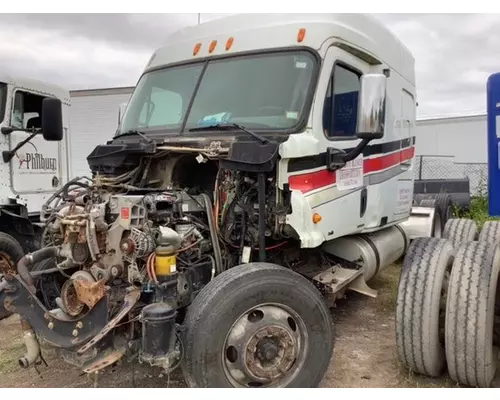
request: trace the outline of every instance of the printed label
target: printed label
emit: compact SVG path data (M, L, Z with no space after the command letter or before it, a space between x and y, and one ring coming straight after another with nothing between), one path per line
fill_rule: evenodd
M336 175L337 185L339 191L343 191L356 189L363 186L364 173L363 166L363 156L359 155L357 158L347 163L345 167L339 170L337 170Z
M403 214L408 213L411 211L413 195L413 183L410 181L400 181L398 184L398 190L396 208L394 214Z

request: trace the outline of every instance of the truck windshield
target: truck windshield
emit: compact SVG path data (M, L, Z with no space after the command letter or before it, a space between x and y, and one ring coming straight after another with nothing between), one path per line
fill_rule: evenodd
M184 130L221 123L237 123L254 130L289 130L297 126L303 115L317 62L314 56L306 51L291 51L211 60L201 63L166 68L146 73L140 80L131 98L118 133L123 134L130 131L155 132L178 132L185 125Z
M6 101L7 97L7 85L4 83L0 82L0 123L3 122L5 114Z

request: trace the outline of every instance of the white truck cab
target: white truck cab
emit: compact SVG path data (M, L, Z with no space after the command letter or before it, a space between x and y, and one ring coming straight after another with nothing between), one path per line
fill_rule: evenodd
M18 79L0 73L0 127L1 131L0 144L2 155L0 171L1 188L0 195L0 206L10 206L14 204L26 206L29 214L34 215L38 214L42 205L51 194L68 180L70 163L68 159L69 139L67 132L69 128L69 120L70 100L69 91L58 86L26 78ZM60 142L49 142L44 139L41 132L42 102L46 97L53 97L61 100L63 109L63 128L66 134L64 140ZM39 132L35 136L19 148L19 144L26 140L31 133Z
M373 232L406 221L410 216L412 207L416 106L414 58L405 45L373 17L359 14L324 14L246 15L228 17L185 29L169 37L168 43L153 54L140 79L124 113L120 113L119 137L139 130L150 138L162 140L168 144L176 142L196 144L204 134L215 138L214 132L197 130L218 123L237 123L262 134L270 133L282 139L279 147L278 188L291 191L292 212L286 220L299 236L303 248L314 248L327 241L348 235ZM360 96L364 76L366 81L376 75L386 75L383 96L387 100L383 116L364 115ZM357 132L358 125L364 121L374 122L374 117L382 120L383 137L368 135L366 141ZM360 151L342 167L335 164L334 158L359 146ZM365 91L365 104L374 104L377 94L368 89L378 87L371 82ZM231 142L231 134L219 132L218 140ZM321 217L321 225L310 218L314 213Z
M37 233L41 230L37 225L42 204L69 179L69 135L64 133L64 140L61 132L67 133L69 126L69 115L70 103L68 91L52 84L25 78L15 78L0 72L0 257L0 275L13 266L24 254L37 248L38 244ZM48 106L53 109L43 115ZM51 136L55 129L56 135Z

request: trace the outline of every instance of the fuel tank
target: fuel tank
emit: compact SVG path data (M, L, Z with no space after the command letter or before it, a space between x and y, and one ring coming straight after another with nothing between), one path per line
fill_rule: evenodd
M357 263L363 267L363 275L366 282L370 280L385 268L397 261L405 254L409 243L408 237L403 229L396 225L374 232L366 234L359 234L341 237L324 243L321 249L340 258Z

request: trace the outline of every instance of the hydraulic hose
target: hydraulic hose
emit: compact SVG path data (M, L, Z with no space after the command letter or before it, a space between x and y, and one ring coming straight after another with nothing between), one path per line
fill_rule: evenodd
M33 279L29 271L29 267L36 263L44 260L48 258L57 257L59 254L59 249L54 246L46 247L24 256L19 261L17 265L17 271L22 280L30 287L33 288L34 286Z
M207 214L208 222L214 254L215 261L217 274L223 273L223 264L222 255L220 247L219 240L215 226L214 216L212 204L210 199L208 195L202 194Z

